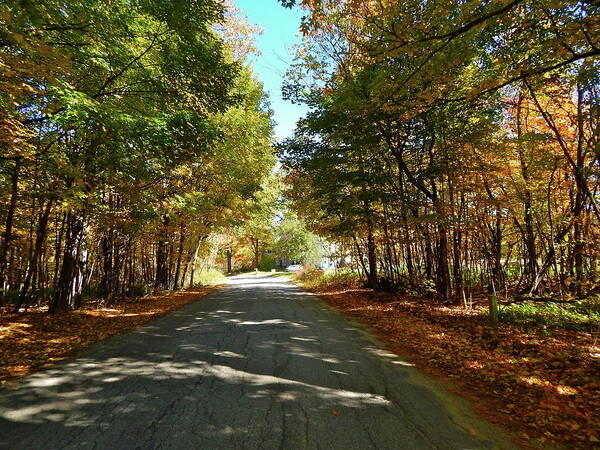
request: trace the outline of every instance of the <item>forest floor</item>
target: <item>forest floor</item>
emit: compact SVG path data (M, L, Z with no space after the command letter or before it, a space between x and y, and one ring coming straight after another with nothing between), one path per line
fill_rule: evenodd
M98 307L91 301L82 309L65 313L51 315L44 309L31 309L26 313L12 313L0 312L0 383L5 383L28 375L38 369L42 368L69 357L79 350L91 344L143 324L164 315L219 289L222 285L191 289L183 291L137 298L128 298L108 307Z
M445 307L426 300L420 301L405 299L397 295L378 293L368 289L329 286L309 289L335 308L373 329L378 337L388 343L391 350L406 357L425 373L449 382L452 391L469 399L476 411L489 420L516 432L533 445L565 444L570 448L600 448L600 425L598 413L600 409L600 339L598 332L590 333L541 326L524 329L510 324L501 324L496 335L490 327L485 310L481 307L468 310L458 307Z

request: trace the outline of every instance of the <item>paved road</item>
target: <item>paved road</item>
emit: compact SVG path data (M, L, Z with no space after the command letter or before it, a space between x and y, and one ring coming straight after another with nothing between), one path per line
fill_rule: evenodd
M512 448L499 430L475 417L461 400L443 392L438 385L389 352L362 329L307 294L278 277L240 276L232 278L228 287L157 321L90 347L78 357L25 379L17 386L0 390L0 448L37 450L71 448L116 449L244 449L433 449Z

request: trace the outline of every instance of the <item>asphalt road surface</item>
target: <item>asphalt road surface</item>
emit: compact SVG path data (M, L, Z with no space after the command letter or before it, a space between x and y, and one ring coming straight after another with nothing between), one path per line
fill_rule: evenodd
M132 331L91 346L77 357L26 378L20 384L0 389L0 448L5 449L194 449L467 449L514 447L499 429L474 416L463 400L446 393L438 383L422 375L401 358L386 351L385 347L359 326L327 307L317 298L276 277L246 275L231 278L228 286L178 311Z

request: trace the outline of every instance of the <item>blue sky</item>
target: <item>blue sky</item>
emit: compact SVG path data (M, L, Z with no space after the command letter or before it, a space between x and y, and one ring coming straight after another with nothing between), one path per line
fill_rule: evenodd
M237 7L243 10L251 23L259 25L265 32L257 38L257 45L262 55L253 62L253 67L259 78L264 84L264 89L268 92L271 106L274 112L274 119L277 124L275 131L276 139L280 140L289 136L293 133L296 121L306 113L307 107L293 104L281 98L281 87L284 75L292 60L293 54L291 47L295 44L300 42L299 26L302 12L296 9L292 10L282 7L277 0L234 0Z

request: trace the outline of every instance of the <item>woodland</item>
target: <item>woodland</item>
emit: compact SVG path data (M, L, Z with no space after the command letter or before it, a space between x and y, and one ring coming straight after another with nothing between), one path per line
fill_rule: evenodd
M3 303L17 312L31 306L47 306L50 313L79 309L85 298L97 298L106 306L124 297L177 289L195 284L195 274L225 240L224 235L246 234L238 228L246 220L249 234L271 206L276 179L271 174L275 161L271 146L273 122L266 97L246 58L255 53L253 42L255 31L232 4L209 0L173 2L147 0L106 2L90 0L13 2L0 3L0 69L2 73L0 96L2 153L0 157L2 237L0 244L0 281Z
M303 262L305 269L296 280L338 308L373 327L388 342L413 355L436 375L457 377L457 383L497 412L528 436L588 449L600 442L598 421L600 353L600 3L588 0L270 0L278 6L302 9L301 40L284 80L283 97L308 109L291 137L275 143L275 119L264 88L252 66L258 30L232 2L219 0L7 0L0 2L0 332L1 380L22 376L48 360L171 311L204 294L203 285L223 283L223 272L277 269L275 257ZM324 258L335 268L323 271Z
M284 95L311 108L293 137L276 145L283 170L274 170L273 121L267 99L248 62L255 31L232 5L218 2L52 2L6 2L2 7L2 138L1 172L3 234L0 244L0 280L3 302L17 309L47 303L51 312L76 309L84 296L102 298L106 304L121 296L193 285L195 267L210 264L217 254L233 254L242 242L250 256L246 267L258 267L266 250L276 242L271 225L285 190L290 218L336 246L332 259L363 274L370 288L407 291L438 297L445 303L468 303L483 292L521 299L580 300L598 295L599 190L598 95L598 6L592 2L468 2L452 7L446 2L304 2L303 42L287 75Z
M340 252L353 255L355 269L362 272L370 287L434 295L444 303L466 303L485 292L505 298L569 301L599 295L600 192L599 99L600 9L595 1L486 1L482 2L408 1L303 1L307 15L303 27L306 37L288 74L285 92L290 100L308 104L312 111L300 122L295 136L279 145L279 154L287 171L288 194L298 214L318 233L338 243Z

